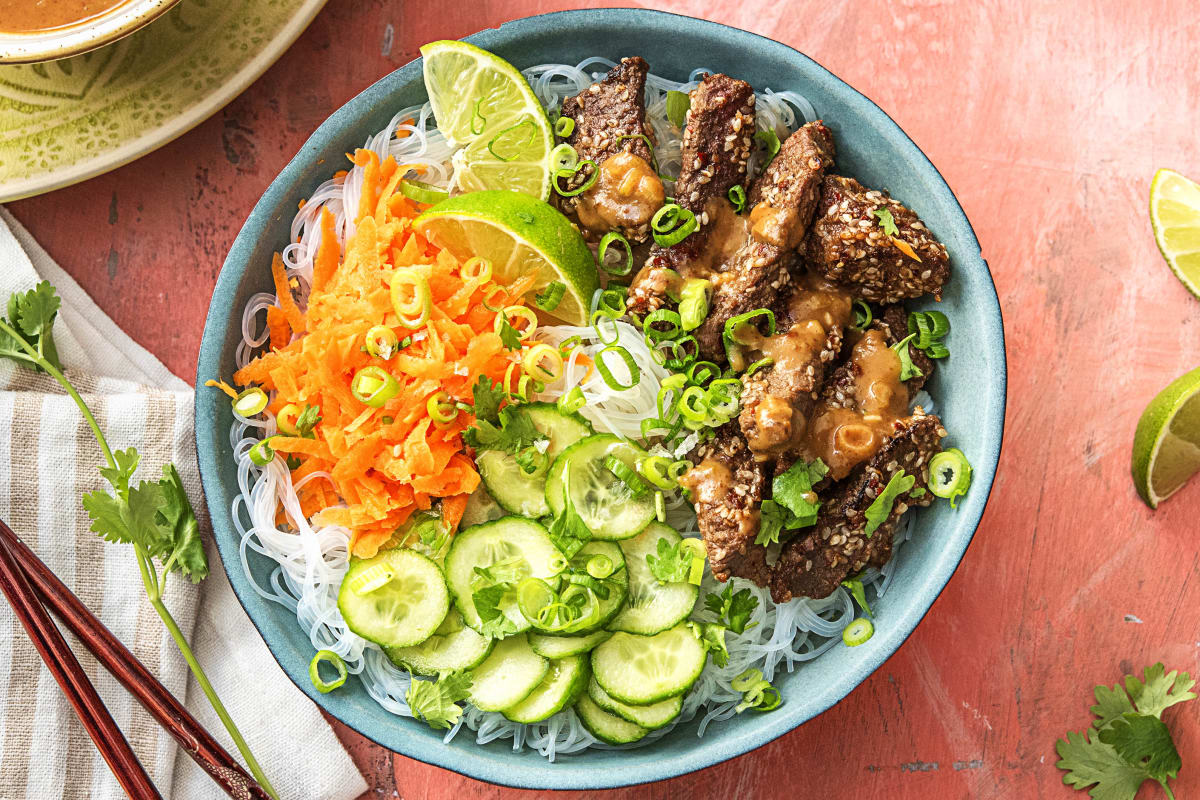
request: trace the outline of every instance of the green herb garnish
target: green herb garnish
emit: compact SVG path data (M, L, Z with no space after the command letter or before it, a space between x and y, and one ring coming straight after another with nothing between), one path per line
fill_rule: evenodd
M690 95L684 92L673 90L668 90L666 100L666 113L669 120L675 127L682 129L685 123L686 115L690 108Z
M891 515L895 500L902 494L913 488L917 479L901 470L894 474L882 491L865 511L866 520L865 535L869 538Z
M458 722L463 712L457 701L466 699L472 682L471 673L467 671L443 674L434 681L413 678L405 695L405 700L416 718L423 720L434 729L448 729Z
M735 593L728 583L720 594L710 593L705 597L705 607L714 613L718 620L735 633L740 634L758 624L749 622L750 617L759 604L758 598L747 588L740 589Z
M899 235L899 230L889 209L885 208L875 209L873 213L878 219L879 226L883 228L885 234L890 237L894 237Z
M901 371L899 377L901 381L905 381L915 377L920 377L924 375L923 371L913 363L909 346L910 342L915 338L916 334L911 334L891 347L891 349L897 353L901 363Z

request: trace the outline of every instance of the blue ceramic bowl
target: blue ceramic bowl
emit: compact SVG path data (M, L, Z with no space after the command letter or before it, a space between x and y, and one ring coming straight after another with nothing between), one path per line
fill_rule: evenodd
M231 419L230 403L217 391L196 392L196 434L202 478L220 552L237 595L285 672L321 707L367 737L396 752L487 781L532 789L595 789L666 779L721 762L769 742L834 705L883 663L908 637L950 578L963 555L984 512L1000 452L1005 408L1006 365L1001 313L993 283L969 221L940 174L904 132L872 102L800 52L765 38L710 22L645 10L589 10L564 12L514 21L468 38L522 68L544 62L577 62L588 56L644 55L657 74L682 80L697 65L729 73L759 88L794 89L809 98L837 138L837 171L887 191L917 211L950 250L954 274L940 308L951 317L951 358L941 362L931 390L954 443L974 464L974 484L955 512L945 502L920 512L915 538L901 550L895 580L877 611L875 637L858 648L837 647L777 680L785 701L774 713L744 715L710 726L702 739L696 736L696 720L647 747L620 751L592 750L550 763L534 752L515 753L505 741L479 746L466 731L447 745L424 724L388 714L353 680L327 696L313 690L306 671L313 649L290 612L257 596L247 584L239 561L237 536L228 514L238 486L228 436ZM340 108L317 130L260 199L234 243L217 282L203 337L196 383L232 374L242 308L253 293L272 290L268 267L272 252L285 246L297 203L321 183L345 152L385 125L396 109L426 100L419 59L382 79ZM251 570L265 584L274 562L255 557Z

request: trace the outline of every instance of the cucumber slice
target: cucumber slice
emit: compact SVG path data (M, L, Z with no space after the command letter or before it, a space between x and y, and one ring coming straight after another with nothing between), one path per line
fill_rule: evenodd
M494 641L465 626L460 613L455 609L451 609L442 624L433 635L419 645L407 647L383 647L385 654L397 666L408 669L417 674L435 676L445 672L455 672L473 668L481 663L491 652Z
M477 454L476 461L482 480L492 497L508 512L531 518L545 517L550 512L545 497L545 469L534 475L527 474L518 464L514 455L496 450L486 450ZM590 423L578 415L561 413L553 403L528 403L520 406L514 413L527 416L534 428L547 436L549 440L545 454L548 465L568 446L594 433Z
M605 457L612 455L636 471L640 460L649 456L645 451L627 440L608 434L587 437L565 449L553 463L547 476L545 497L552 515L559 516L564 510L565 475L569 469L571 498L575 509L597 540L621 540L637 535L655 516L654 492L647 491L635 498L631 489L605 466Z
M586 653L612 636L612 632L605 630L601 630L584 636L552 636L530 632L528 635L530 644L533 650L544 657L552 659L559 659Z
M632 705L649 705L686 692L700 675L705 665L706 652L694 633L685 625L680 625L649 637L619 632L594 650L591 657L594 676L601 687L614 699Z
M533 652L524 633L497 641L491 653L472 673L472 683L468 700L483 711L498 711L515 706L531 694L543 680L550 668L550 661Z
M647 706L634 706L617 701L605 692L593 677L589 681L587 688L588 696L601 708L639 726L652 730L663 727L675 719L681 711L683 703L683 695L676 696Z
M580 696L575 705L576 712L584 727L598 739L607 743L616 745L636 742L648 734L649 730L627 721L600 708L585 694Z
M449 596L442 572L434 561L410 549L399 548L381 552L369 560L352 558L339 590L338 608L347 625L354 633L382 646L402 647L419 644L429 638L442 623L449 609ZM368 580L355 580L369 571ZM377 587L359 594L373 584ZM379 575L388 578L380 584Z
M509 516L493 522L475 526L460 531L453 541L445 559L446 581L466 624L482 633L482 622L473 602L475 567L487 568L502 562L512 567L521 578L531 576L547 579L559 573L565 567L565 559L539 523L524 518ZM529 623L518 610L515 591L509 593L500 604L500 609L516 627L517 632L529 629Z
M501 712L511 721L522 723L532 723L544 720L573 703L584 692L590 673L590 668L586 656L579 655L551 661L549 671L535 690L525 699L516 705Z
M646 556L657 553L657 542L664 538L672 547L683 538L669 526L656 521L650 523L638 537L619 542L625 554L629 583L629 592L626 606L608 626L613 630L645 635L651 635L672 627L687 618L694 609L699 593L699 587L686 581L660 584L651 572Z

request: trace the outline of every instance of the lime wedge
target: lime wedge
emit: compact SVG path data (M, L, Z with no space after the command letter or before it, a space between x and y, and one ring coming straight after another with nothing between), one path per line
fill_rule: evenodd
M499 189L521 192L543 200L550 196L552 174L549 155L554 145L552 128L542 106L521 73L506 61L473 45L456 41L438 41L422 46L424 80L438 127L453 144L461 148L453 156L457 187L464 192Z
M1132 456L1132 473L1137 491L1144 501L1153 508L1181 488L1191 476L1200 470L1200 368L1182 375L1159 393L1146 408L1139 421L1135 434Z
M453 197L430 208L414 222L416 230L461 260L476 256L487 258L493 263L493 280L506 285L525 275L536 275L534 293L556 280L565 286L563 297L549 314L570 324L587 325L590 300L598 285L595 261L579 231L559 212L543 201L509 191L479 191Z
M1200 186L1177 172L1160 168L1154 176L1150 191L1150 217L1158 247L1171 269L1190 292L1200 299Z

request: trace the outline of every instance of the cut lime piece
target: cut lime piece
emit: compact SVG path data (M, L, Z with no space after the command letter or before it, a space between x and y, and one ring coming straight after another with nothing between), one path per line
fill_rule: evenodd
M424 80L438 128L459 150L453 155L457 187L466 192L500 189L524 193L540 199L548 198L551 190L552 170L549 155L554 143L552 128L541 104L521 73L505 60L477 47L460 41L436 41L422 47Z
M595 261L582 236L566 217L546 203L526 195L505 191L479 191L453 197L430 208L415 221L415 228L461 261L479 255L492 261L494 281L506 285L525 275L536 275L529 297L556 280L565 286L565 293L551 315L572 325L587 325L590 300L598 286Z
M1173 170L1161 169L1155 174L1150 191L1150 218L1158 247L1171 269L1190 292L1200 299L1200 186Z
M1191 476L1200 470L1200 367L1181 376L1165 388L1148 404L1139 421L1135 435L1132 454L1132 472L1136 489L1144 501L1153 508L1181 488Z

